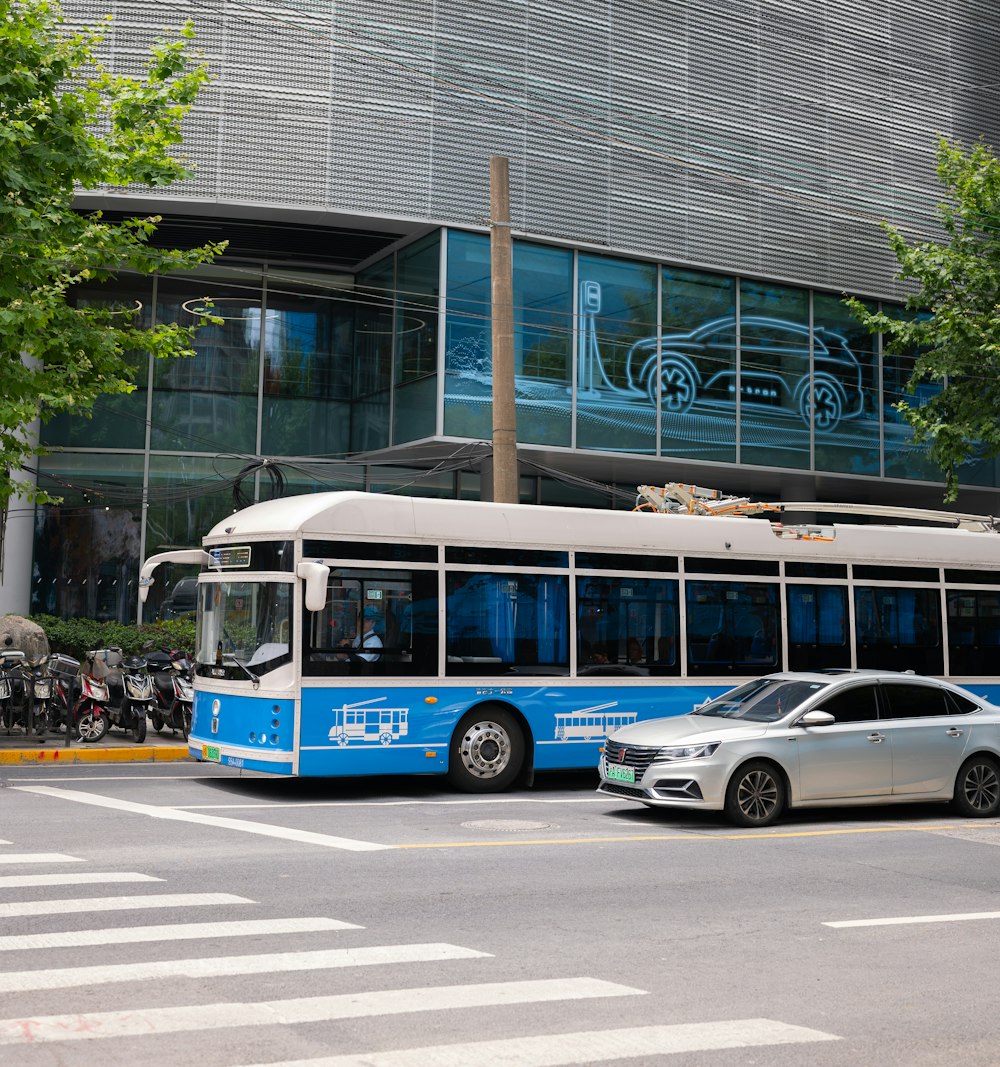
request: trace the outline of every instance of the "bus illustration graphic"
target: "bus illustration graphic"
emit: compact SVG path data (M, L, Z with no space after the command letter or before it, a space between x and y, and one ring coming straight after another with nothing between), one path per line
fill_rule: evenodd
M610 733L622 726L634 723L637 718L637 711L609 710L618 708L618 701L612 702L570 712L556 714L555 739L561 741L604 739Z
M409 708L379 706L386 698L380 697L341 706L334 709L335 721L327 737L342 747L353 741L390 745L392 741L407 736Z

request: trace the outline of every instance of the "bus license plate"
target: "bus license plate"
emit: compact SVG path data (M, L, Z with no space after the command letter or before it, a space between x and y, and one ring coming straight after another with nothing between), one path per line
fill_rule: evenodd
M635 780L635 771L633 767L616 765L617 764L606 764L606 777L610 780L615 780L634 784Z
M208 761L221 762L221 757L220 749L218 746L206 745L202 745L202 759Z

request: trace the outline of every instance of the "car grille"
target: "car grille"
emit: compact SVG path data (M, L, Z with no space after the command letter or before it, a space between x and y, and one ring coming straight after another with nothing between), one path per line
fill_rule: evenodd
M606 763L631 767L635 769L637 779L641 778L659 751L659 747L628 746L609 740L604 745Z
M601 784L601 793L618 795L634 799L646 799L647 797L645 790L614 782L606 781Z

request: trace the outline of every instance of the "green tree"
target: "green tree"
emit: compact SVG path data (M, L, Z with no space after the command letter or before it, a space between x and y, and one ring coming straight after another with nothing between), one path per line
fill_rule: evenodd
M866 308L860 301L848 299L849 307L872 332L883 332L887 353L916 357L907 388L911 395L919 385L931 383L938 391L926 401L915 405L905 400L896 406L913 430L916 443L929 442L929 457L946 475L945 501L954 501L958 494L958 468L972 458L990 458L1000 454L1000 161L983 142L965 151L958 145L942 140L938 150L938 175L949 196L938 209L946 240L910 244L896 227L884 223L891 248L901 266L896 277L916 287L905 303L909 314L902 317Z
M142 78L112 74L99 61L102 30L68 33L57 4L46 0L0 0L0 509L17 489L37 500L50 499L18 475L42 451L24 431L34 420L63 412L89 416L98 396L133 391L136 352L165 358L193 355L192 340L198 324L142 326L141 308L103 305L74 306L74 287L110 281L120 271L150 273L188 269L212 260L226 245L210 244L190 250L155 249L151 243L160 216L109 222L96 213L74 211L74 198L81 189L165 186L189 176L189 168L172 152L181 141L181 123L209 74L189 57L190 24L173 40L154 44Z

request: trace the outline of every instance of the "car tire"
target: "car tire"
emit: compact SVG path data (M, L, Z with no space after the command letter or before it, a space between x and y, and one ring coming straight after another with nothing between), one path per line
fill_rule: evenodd
M737 825L745 827L765 827L774 822L782 813L785 807L786 791L782 774L775 765L763 760L756 760L743 765L735 772L727 788L724 811L729 820Z
M654 366L647 383L647 389L651 402L655 407L659 393L662 412L682 414L688 411L695 401L697 394L697 382L694 374L689 366L680 360L667 358L662 361L658 377Z
M522 728L513 714L503 709L485 706L469 713L461 720L453 735L450 747L448 776L452 785L463 792L476 793L500 792L510 787L519 776L525 760L525 741Z
M956 781L954 796L954 803L958 811L966 817L981 818L995 817L1000 811L1000 767L994 759L986 755L977 755L967 759L960 769Z

